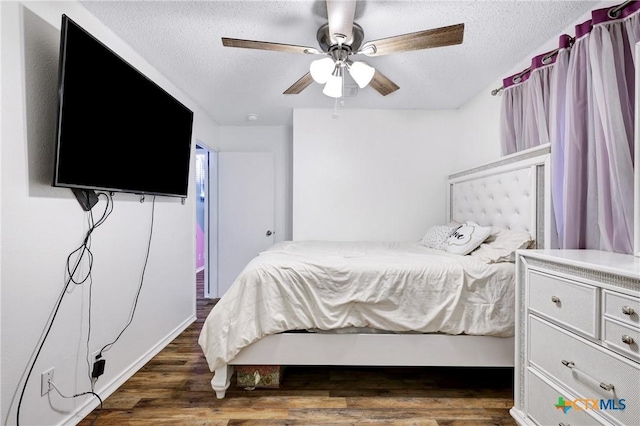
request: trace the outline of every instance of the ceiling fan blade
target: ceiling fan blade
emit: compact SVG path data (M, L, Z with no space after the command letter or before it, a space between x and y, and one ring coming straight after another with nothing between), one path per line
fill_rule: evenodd
M225 47L232 47L253 49L273 51L278 51L292 53L316 54L321 53L316 49L311 47L295 45L277 43L239 39L222 37L222 42Z
M384 96L394 92L399 89L399 86L392 81L387 77L377 70L376 70L372 80L369 84L370 86Z
M286 90L283 94L298 94L306 88L313 82L313 78L311 76L310 72L307 73Z
M393 53L417 50L461 44L463 40L464 24L459 24L450 26L443 27L407 34L392 37L366 42L362 47L359 52L369 56L379 56Z
M330 37L332 42L350 44L352 40L353 25L356 6L356 0L326 0L329 29Z

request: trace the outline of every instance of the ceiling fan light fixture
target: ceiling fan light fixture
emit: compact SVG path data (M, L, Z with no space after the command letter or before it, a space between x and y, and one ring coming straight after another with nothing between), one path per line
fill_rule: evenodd
M323 84L327 82L331 76L335 68L335 64L332 58L328 57L313 61L310 65L310 73L314 81L318 83Z
M334 72L330 76L324 87L323 92L325 95L334 98L338 98L342 97L343 93L343 79L342 68L338 65L334 68Z
M375 68L372 67L364 62L360 61L356 61L349 64L348 68L351 76L360 88L364 88L370 83L374 76L375 72Z

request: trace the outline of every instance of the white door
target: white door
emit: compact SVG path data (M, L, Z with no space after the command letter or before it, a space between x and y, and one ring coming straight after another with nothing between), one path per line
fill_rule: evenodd
M205 278L208 285L205 289L205 297L209 298L213 298L217 297L218 279L218 188L218 151L209 150L209 170L208 168L209 183L207 213L207 221L209 225L208 232L207 256L206 261Z
M273 153L261 153L218 152L218 159L218 206L219 212L218 221L218 297L222 297L242 270L251 259L274 243L275 170Z

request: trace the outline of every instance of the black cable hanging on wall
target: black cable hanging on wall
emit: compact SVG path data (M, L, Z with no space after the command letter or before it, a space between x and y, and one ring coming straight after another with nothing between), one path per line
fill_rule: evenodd
M113 201L111 195L107 193L101 192L96 195L106 197L106 205L102 215L98 221L94 223L92 211L90 209L88 214L89 228L86 233L81 245L67 256L66 265L66 269L68 276L55 304L52 314L48 322L45 326L45 330L32 360L29 365L28 371L24 381L18 402L16 416L16 424L19 426L21 409L26 388L35 366L51 330L70 284L80 285L90 279L93 262L93 254L90 249L91 236L94 231L105 222L113 210ZM86 256L89 265L87 272L84 276L77 278L74 277ZM71 258L76 254L78 255L74 263Z

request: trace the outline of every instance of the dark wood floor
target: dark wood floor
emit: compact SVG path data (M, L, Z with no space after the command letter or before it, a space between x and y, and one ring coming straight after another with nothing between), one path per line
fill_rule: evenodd
M234 387L234 380L224 400L217 400L210 386L211 376L197 341L204 319L216 302L199 297L197 304L198 320L148 363L119 389L106 400L96 425L149 425L162 424L185 425L325 425L329 424L460 425L515 425L507 411L513 404L512 369L432 368L289 367L285 372L281 389L247 391ZM88 425L95 416L95 411L82 421L81 425ZM198 294L202 294L202 277L200 273Z

